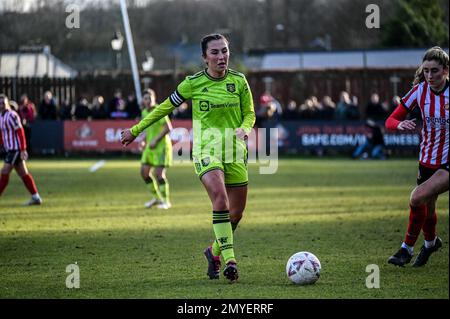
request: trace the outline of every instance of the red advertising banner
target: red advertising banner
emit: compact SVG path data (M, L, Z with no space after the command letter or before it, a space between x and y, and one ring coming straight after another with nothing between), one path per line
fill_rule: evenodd
M138 122L130 120L107 120L103 121L64 121L64 147L65 151L93 151L98 152L113 151L140 152L140 142L145 138L143 133L130 145L125 148L120 144L120 132L125 129L134 125ZM180 147L190 147L192 139L192 120L172 120L173 129L170 134L173 143Z

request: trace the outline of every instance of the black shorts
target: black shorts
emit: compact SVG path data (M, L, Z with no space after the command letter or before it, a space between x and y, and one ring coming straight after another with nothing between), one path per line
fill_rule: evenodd
M15 165L19 164L22 160L20 156L20 151L7 151L4 160L4 162L11 165Z
M449 163L446 163L437 168L432 168L426 167L420 164L419 165L418 173L417 178L417 185L419 185L423 183L429 179L437 170L442 169L449 171Z

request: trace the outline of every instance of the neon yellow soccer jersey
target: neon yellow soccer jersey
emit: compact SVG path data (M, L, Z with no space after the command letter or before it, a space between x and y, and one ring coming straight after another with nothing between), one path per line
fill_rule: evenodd
M201 158L214 152L215 157L218 157L217 150L221 151L221 160L227 162L232 162L239 159L236 158L236 150L242 151L245 147L245 142L239 139L233 138L235 129L242 128L248 132L253 128L255 118L252 95L246 79L244 75L233 70L228 70L226 74L223 78L218 79L210 77L205 70L187 78L178 85L177 90L169 97L170 101L175 107L187 100L192 100L193 134L194 138L193 155L195 157ZM231 158L234 154L235 159Z
M229 69L223 78L212 78L204 70L186 78L179 84L176 90L162 103L130 130L133 136L137 136L148 127L173 111L177 107L187 100L192 100L193 132L194 137L192 154L194 159L201 160L209 158L205 161L216 160L222 163L241 163L246 164L246 146L244 141L235 137L235 128L241 128L249 134L255 122L255 115L252 96L247 80L243 74Z

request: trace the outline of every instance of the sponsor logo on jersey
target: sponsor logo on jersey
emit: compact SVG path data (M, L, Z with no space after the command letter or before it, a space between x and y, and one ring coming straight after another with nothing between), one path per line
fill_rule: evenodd
M449 125L450 121L450 119L442 118L431 117L427 116L426 119L427 124L431 126L432 127L442 126Z
M227 83L226 86L228 92L233 93L236 91L235 84L233 83Z
M204 89L200 92L204 93L207 93L208 91L207 87L203 88Z
M210 105L209 101L207 101L201 100L203 101L199 101L199 103L200 111L209 111Z

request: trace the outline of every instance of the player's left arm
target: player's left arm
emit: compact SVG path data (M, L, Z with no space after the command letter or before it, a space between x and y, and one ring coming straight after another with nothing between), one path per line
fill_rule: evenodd
M250 133L255 123L256 118L255 113L252 94L250 88L246 79L244 80L242 91L240 97L241 108L243 121L239 128L236 129L236 135L243 139Z
M166 122L163 126L162 130L152 141L149 146L151 148L149 149L154 149L159 142L172 130L172 126L170 121L167 116L166 119L165 117Z

